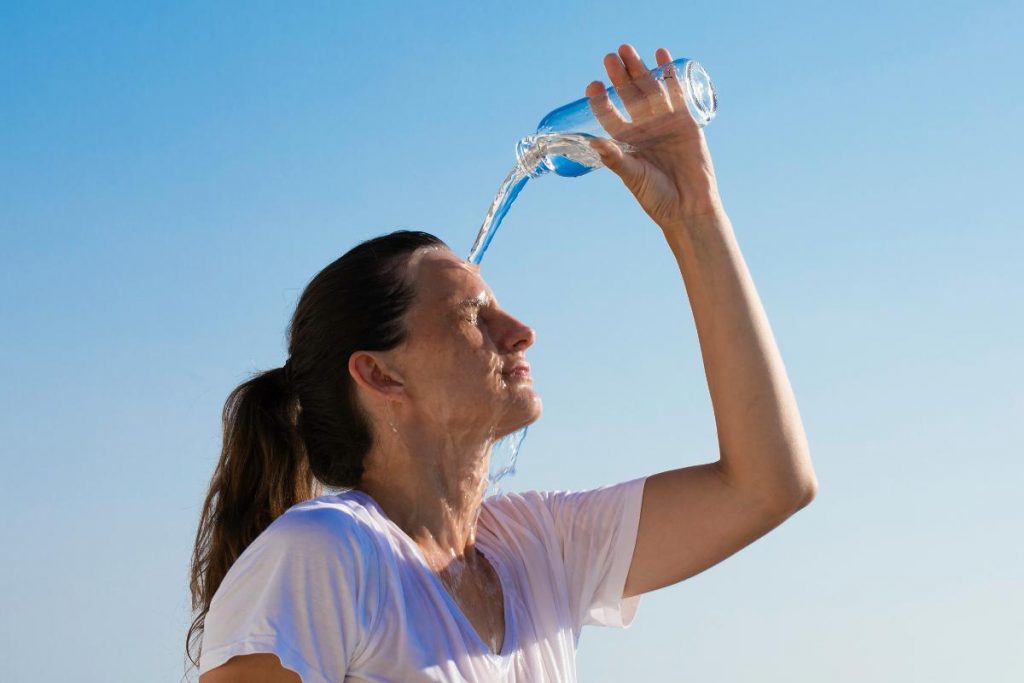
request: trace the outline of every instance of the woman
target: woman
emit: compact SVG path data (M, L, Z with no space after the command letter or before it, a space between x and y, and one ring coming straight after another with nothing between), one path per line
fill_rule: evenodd
M489 452L495 440L537 420L542 412L525 357L535 332L503 310L476 268L429 234L401 231L364 242L324 269L305 289L290 325L288 363L243 383L230 395L224 410L225 443L204 508L193 559L193 604L199 613L188 636L191 645L201 633L200 683L387 681L575 681L575 648L583 624L629 625L641 594L693 577L760 537L812 500L817 488L797 407L768 324L722 205L702 131L688 115L678 79L655 82L633 47L625 44L603 61L632 121L610 103L599 80L586 87L596 115L612 136L637 148L627 156L614 142L591 143L660 228L678 262L696 323L718 429L720 460L586 491L510 494L483 499ZM657 50L659 65L672 61L667 49ZM322 496L320 484L345 490Z

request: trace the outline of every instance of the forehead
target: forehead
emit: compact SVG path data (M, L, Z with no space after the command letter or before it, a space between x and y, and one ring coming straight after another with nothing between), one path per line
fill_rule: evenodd
M421 252L411 265L414 269L414 280L416 284L417 300L428 305L455 305L467 298L482 294L493 297L493 293L481 276L479 266L459 257L446 248Z

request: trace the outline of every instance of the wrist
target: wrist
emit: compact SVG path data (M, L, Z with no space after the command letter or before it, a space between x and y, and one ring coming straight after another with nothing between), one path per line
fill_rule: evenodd
M667 222L658 224L667 237L675 235L685 235L693 232L724 227L731 224L725 209L719 203L700 212L676 218Z

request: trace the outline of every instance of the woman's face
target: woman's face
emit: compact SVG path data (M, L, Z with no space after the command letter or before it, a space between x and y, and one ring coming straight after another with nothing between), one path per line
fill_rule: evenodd
M405 317L409 337L394 352L393 360L401 375L408 406L417 416L443 428L452 436L484 434L499 438L535 421L542 412L541 400L534 390L524 352L535 340L535 331L503 310L480 275L479 267L457 256L449 248L419 250L410 261L410 271L417 295Z

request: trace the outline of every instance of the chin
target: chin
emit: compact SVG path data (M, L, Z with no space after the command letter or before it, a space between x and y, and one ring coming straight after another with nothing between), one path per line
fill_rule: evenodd
M542 402L540 396L531 392L533 397L527 402L518 403L516 410L507 415L507 419L502 421L500 425L496 430L497 438L501 438L528 426L536 421L541 417L543 410Z

